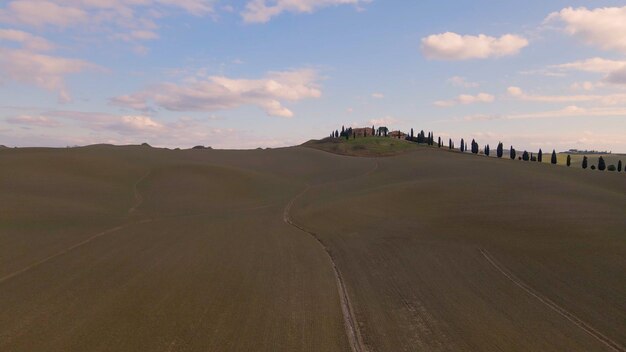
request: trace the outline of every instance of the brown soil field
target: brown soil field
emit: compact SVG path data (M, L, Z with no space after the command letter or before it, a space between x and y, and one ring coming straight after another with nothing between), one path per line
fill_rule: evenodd
M426 147L402 148L403 153L382 158L342 156L310 148L297 147L267 150L172 150L134 146L119 147L100 145L65 149L25 148L0 150L0 312L0 351L624 351L626 336L626 174L591 171L460 154Z

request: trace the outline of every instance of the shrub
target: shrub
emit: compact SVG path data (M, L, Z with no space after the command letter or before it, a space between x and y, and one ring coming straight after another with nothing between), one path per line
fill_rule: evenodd
M591 170L595 170L596 169L595 165L592 165L591 168Z

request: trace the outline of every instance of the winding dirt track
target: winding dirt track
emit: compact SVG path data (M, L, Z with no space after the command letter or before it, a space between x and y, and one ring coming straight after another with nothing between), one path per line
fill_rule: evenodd
M56 258L66 254L77 248L81 247L99 238L115 232L119 231L132 225L147 223L153 221L152 219L143 219L145 220L136 221L121 225L99 232L80 242L70 246L58 252L7 275L0 277L0 284L20 275L39 266ZM137 181L133 184L133 194L135 202L128 212L130 214L136 210L141 204L143 202L143 198L137 188L139 184L150 175L151 171L150 171L144 175Z
M542 303L562 316L586 332L600 342L616 352L626 352L626 349L618 343L603 334L582 320L572 313L563 308L548 298L542 295L517 277L493 258L486 249L479 249L479 251L492 266L509 280L529 294L537 299Z
M295 201L301 197L311 189L311 185L307 185L304 190L291 199L284 209L283 216L284 222L313 237L319 245L323 248L329 259L332 266L336 281L340 300L346 333L352 352L368 352L367 348L360 333L350 299L340 271L337 266L336 262L331 252L316 234L293 222L290 215L291 210ZM377 170L379 166L378 161L373 168L362 174L348 179L354 179L368 176ZM327 182L329 183L338 182L338 181Z
M366 352L367 350L358 329L348 294L340 272L332 255L327 247L323 243L316 234L307 230L293 222L290 216L290 211L295 201L306 193L310 188L309 184L301 193L300 193L293 198L291 200L284 209L283 218L284 222L313 237L324 250L330 261L334 272L340 299L345 328L351 349L354 352Z

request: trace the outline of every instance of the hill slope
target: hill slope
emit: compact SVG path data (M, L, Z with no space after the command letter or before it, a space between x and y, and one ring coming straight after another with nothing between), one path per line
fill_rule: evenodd
M619 351L626 343L626 286L621 278L626 270L626 175L475 156L422 147L388 158L351 158L302 147L245 151L192 150L174 151L153 148L102 146L72 149L0 149L0 207L0 351L156 350L215 351L349 351L354 343L362 351L428 350L433 351L564 351Z

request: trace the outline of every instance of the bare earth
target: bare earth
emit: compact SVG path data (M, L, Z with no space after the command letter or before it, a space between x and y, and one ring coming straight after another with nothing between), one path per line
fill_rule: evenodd
M555 351L626 351L626 174L593 172L543 164L477 157L425 147L407 148L403 154L382 158L341 156L310 148L242 151L198 150L175 151L145 147L95 146L69 149L0 149L0 326L0 351Z

